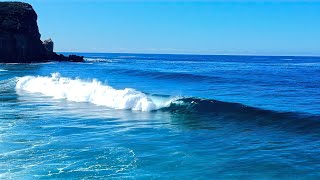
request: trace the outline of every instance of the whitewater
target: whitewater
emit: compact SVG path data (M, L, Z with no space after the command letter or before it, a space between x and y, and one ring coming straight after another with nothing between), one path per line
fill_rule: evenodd
M52 73L51 76L27 76L21 77L17 79L16 90L22 90L27 91L33 93L40 93L43 95L52 97L56 99L65 99L70 101L81 102L86 102L101 106L105 106L109 108L118 109L125 109L145 111L150 111L159 109L170 105L173 101L179 98L169 98L166 100L162 98L149 96L143 93L131 88L127 88L120 90L115 89L110 86L106 85L95 79L91 81L84 81L78 78L76 79L72 79L60 76L60 73Z

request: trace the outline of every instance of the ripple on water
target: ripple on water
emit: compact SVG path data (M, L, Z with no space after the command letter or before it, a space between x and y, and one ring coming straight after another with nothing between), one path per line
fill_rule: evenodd
M0 168L2 171L0 174L0 178L15 178L32 176L34 177L67 178L76 177L80 178L99 177L110 177L119 176L120 174L124 175L137 166L137 158L133 150L123 147L111 148L107 147L98 149L94 149L87 147L79 150L71 148L67 149L61 149L53 144L44 144L39 146L35 146L10 153L0 155ZM46 148L46 146L51 146L51 148Z

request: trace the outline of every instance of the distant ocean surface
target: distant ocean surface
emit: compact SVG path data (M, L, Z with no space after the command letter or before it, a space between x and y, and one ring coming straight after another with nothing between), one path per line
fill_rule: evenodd
M320 179L320 57L232 56L168 55L131 54L78 53L86 58L86 63L0 64L0 179L231 179Z

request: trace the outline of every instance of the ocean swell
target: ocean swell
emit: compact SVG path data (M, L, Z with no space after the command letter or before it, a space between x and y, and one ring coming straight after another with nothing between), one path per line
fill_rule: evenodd
M75 79L63 77L58 73L52 73L51 76L26 76L18 78L16 86L16 91L21 91L21 90L33 93L39 93L43 95L52 97L56 99L65 99L70 101L79 102L86 102L95 104L101 106L105 106L109 108L118 109L126 109L144 111L150 111L159 109L170 105L170 103L176 99L172 98L161 98L154 96L149 96L141 92L131 88L127 88L120 90L114 89L113 87L106 85L95 79L91 81L84 81L80 79Z
M184 72L171 72L151 71L147 70L131 69L113 69L113 72L120 73L128 74L136 76L141 76L145 77L146 76L156 79L182 80L186 80L190 81L194 80L195 81L212 81L213 78L216 81L222 81L220 78L216 77L208 76L204 75L200 75L192 74Z

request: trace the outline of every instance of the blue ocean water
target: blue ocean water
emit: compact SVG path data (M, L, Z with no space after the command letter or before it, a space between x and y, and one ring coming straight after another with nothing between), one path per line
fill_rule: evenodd
M167 55L78 53L86 58L86 63L0 64L0 179L164 179L320 179L320 58L314 57L236 56Z

